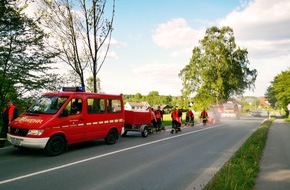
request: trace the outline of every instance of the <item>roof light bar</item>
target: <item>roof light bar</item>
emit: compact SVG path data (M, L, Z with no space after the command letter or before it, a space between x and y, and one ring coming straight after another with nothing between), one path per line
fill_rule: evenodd
M85 92L85 87L80 86L78 87L62 87L62 91L67 92Z

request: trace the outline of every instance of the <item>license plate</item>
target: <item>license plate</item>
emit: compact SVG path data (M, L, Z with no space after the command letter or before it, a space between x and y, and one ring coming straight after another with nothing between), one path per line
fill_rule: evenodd
M15 145L20 145L20 144L22 140L23 139L13 138L15 137L10 137L11 143Z

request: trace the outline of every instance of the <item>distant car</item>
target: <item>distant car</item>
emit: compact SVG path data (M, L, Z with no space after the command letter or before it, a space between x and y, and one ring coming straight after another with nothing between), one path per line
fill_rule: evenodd
M259 111L252 111L251 115L255 117L261 117L261 112Z

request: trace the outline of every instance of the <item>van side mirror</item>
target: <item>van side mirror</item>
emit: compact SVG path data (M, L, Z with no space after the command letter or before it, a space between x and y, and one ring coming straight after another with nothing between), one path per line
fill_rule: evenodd
M69 114L67 109L64 109L60 115L60 117L67 117Z

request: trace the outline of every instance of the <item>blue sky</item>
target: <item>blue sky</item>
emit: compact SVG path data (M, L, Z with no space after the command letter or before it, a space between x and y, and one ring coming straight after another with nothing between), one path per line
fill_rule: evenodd
M100 75L102 88L105 92L112 93L134 94L139 93L146 95L151 91L157 91L163 95L180 95L181 81L178 75L179 71L188 63L191 56L191 50L198 45L198 40L202 39L206 28L213 26L229 26L233 28L238 46L245 48L249 51L248 57L250 61L250 68L258 70L258 77L255 84L256 88L254 91L246 91L244 95L263 96L267 88L276 75L283 71L288 69L290 65L290 12L290 1L284 0L260 0L250 1L228 0L206 0L202 1L188 0L118 0L116 4L116 16L115 16L113 37L115 41L112 45L111 50L114 58L107 60L101 71Z
M105 93L124 94L134 94L139 93L146 95L152 91L157 91L162 95L181 95L180 91L182 87L181 80L178 76L179 71L188 63L191 57L193 48L198 45L198 40L202 39L207 28L214 26L229 26L233 28L237 45L248 50L248 56L251 69L257 69L258 73L254 91L246 91L244 95L264 96L267 88L276 75L289 68L290 64L290 0L284 0L166 0L116 0L116 12L114 22L114 28L109 57L106 61L99 74L102 89Z

